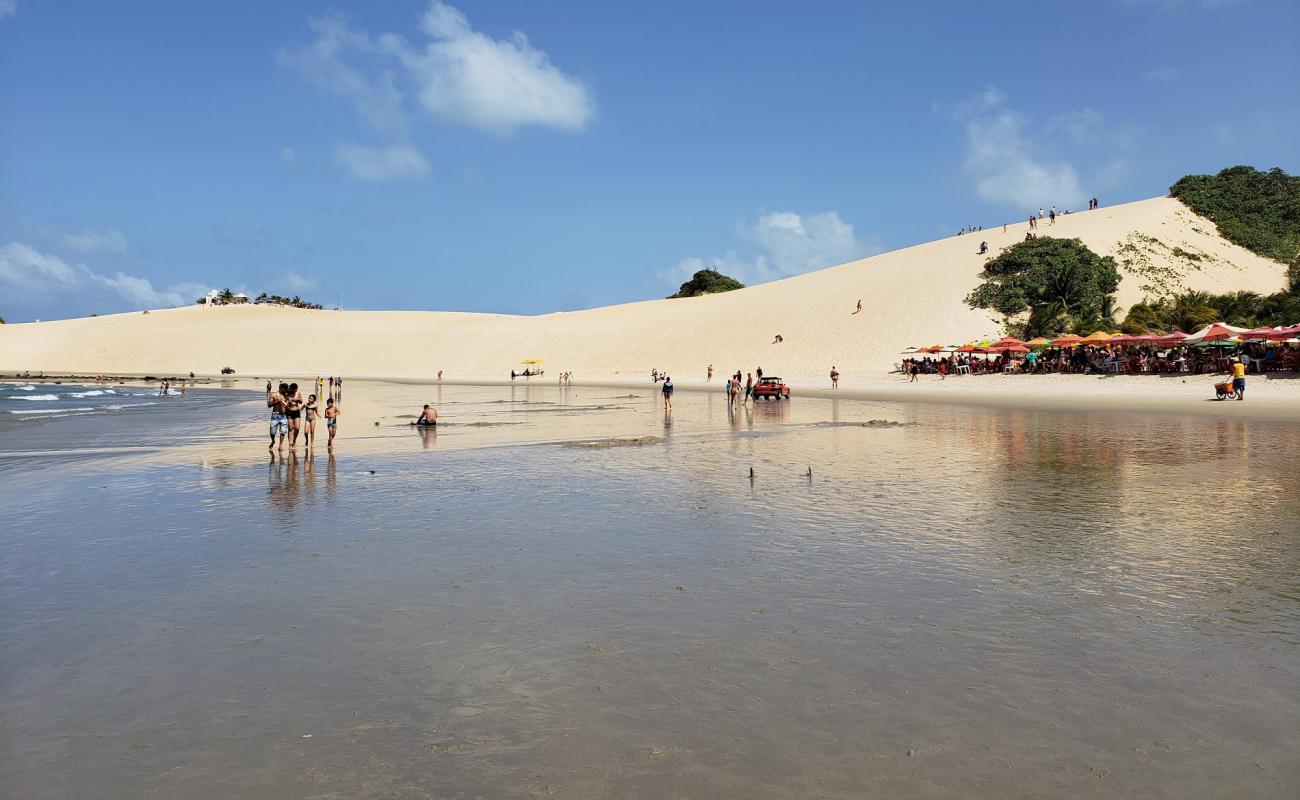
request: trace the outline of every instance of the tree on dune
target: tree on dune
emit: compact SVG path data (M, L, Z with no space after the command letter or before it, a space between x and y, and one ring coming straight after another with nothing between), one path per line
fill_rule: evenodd
M1100 256L1084 245L1081 240L1044 237L1015 244L987 262L981 276L986 281L967 296L966 302L973 307L994 310L1006 316L1008 329L1024 338L1066 332L1087 333L1097 329L1113 329L1114 293L1118 287L1120 276L1113 258Z
M668 299L692 297L708 294L724 292L744 288L743 284L712 269L705 269L696 272L691 279L683 283L677 293L670 295Z

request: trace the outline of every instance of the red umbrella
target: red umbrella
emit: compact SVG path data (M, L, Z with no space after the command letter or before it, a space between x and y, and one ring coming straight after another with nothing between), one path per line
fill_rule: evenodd
M1030 349L1021 344L1019 345L1012 345L995 349L1000 349L1005 353L1016 353L1021 354L1029 352Z
M1195 343L1221 341L1240 336L1245 333L1246 329L1228 325L1224 323L1216 322L1188 336Z
M1174 331L1162 336L1155 340L1155 344L1162 346L1174 346L1179 345L1182 341L1188 337L1188 334L1178 331Z
M1008 347L1021 346L1025 345L1024 341L1014 337L1009 336L1005 336L992 345L993 348L1000 349Z
M1300 335L1300 325L1295 325L1288 327L1281 327L1268 334L1267 339L1275 341L1279 341L1290 338L1294 338Z

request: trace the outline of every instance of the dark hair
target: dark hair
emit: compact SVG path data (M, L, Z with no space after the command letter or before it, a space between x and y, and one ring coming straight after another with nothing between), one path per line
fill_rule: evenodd
M282 393L289 391L289 387L287 383L281 382L279 385L278 390Z
M426 404L422 407L425 409L431 408L429 404Z
M290 392L296 393L299 387L297 383L291 383L288 388Z

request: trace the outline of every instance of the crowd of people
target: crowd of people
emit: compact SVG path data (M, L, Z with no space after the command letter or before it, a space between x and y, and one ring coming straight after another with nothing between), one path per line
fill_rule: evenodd
M266 385L266 404L270 411L270 443L267 450L276 449L277 439L282 453L287 438L291 451L295 451L300 437L304 442L304 449L310 451L315 444L318 419L324 418L327 432L327 449L332 450L338 427L343 379L339 377L330 377L327 382L319 376L315 382L315 391L305 396L297 383L280 382L277 387L270 379ZM318 398L325 396L325 405L321 406Z

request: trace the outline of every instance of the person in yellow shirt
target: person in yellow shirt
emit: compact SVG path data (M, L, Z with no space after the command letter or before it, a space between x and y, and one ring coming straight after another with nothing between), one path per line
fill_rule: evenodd
M1246 366L1239 357L1233 359L1231 366L1232 386L1237 400L1243 400L1246 383L1245 377L1246 371Z

